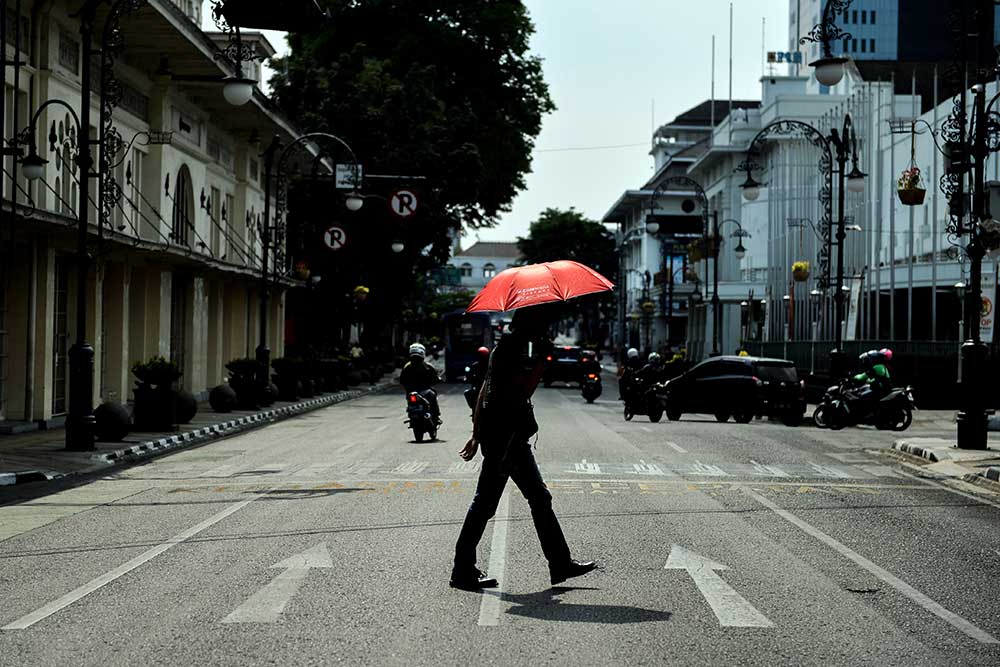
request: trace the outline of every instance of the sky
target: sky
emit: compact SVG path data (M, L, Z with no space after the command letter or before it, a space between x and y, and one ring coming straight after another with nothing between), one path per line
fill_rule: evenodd
M639 187L652 175L653 163L648 153L653 129L711 96L712 38L715 34L715 98L727 99L729 83L729 8L733 5L733 98L759 99L764 50L787 50L789 0L524 0L537 30L531 41L532 53L543 58L543 72L558 110L546 117L533 154L532 173L526 177L527 185L495 228L470 232L463 242L466 247L476 240L513 240L528 233L529 224L546 208L575 208L590 218L600 220L625 190ZM267 33L280 55L288 49L281 33ZM205 10L204 28L211 29L211 21ZM762 46L762 18L765 22L765 40Z

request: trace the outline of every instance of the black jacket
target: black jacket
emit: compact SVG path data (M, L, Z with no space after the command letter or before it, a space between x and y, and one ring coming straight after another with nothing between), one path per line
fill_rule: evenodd
M429 364L425 361L420 361L411 361L406 364L401 372L400 378L400 382L407 392L424 391L441 381L436 370Z

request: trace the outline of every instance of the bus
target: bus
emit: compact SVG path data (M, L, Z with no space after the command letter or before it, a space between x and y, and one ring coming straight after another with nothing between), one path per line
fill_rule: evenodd
M443 315L445 362L445 378L447 382L454 382L466 376L466 368L476 361L478 348L484 346L492 350L498 335L498 325L491 314L481 312L467 313L459 310Z

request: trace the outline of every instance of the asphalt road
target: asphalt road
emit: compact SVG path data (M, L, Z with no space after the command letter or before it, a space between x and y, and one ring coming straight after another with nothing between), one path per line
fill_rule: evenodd
M878 452L895 436L865 429L835 433L757 421L750 425L719 424L709 417L651 424L642 416L626 424L611 390L590 406L571 388L539 389L535 405L541 431L535 450L575 557L598 559L601 570L552 588L525 502L512 485L480 547L480 564L502 580L499 593L468 593L447 587L453 544L474 488L479 462L462 463L456 454L468 434L468 410L456 385L441 397L445 422L439 442L414 444L402 423L404 408L401 392L369 396L62 489L17 488L0 497L0 665L407 664L961 665L1000 665L1000 497L918 478Z

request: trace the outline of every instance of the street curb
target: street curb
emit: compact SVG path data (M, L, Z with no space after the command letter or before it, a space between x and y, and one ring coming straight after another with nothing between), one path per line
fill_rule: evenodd
M1000 482L1000 467L994 467L992 466L977 472L976 476L980 477L996 482Z
M367 395L376 394L396 386L396 381L361 389L351 389L281 407L247 415L180 434L147 441L118 450L93 456L94 465L86 469L65 473L48 473L34 470L11 473L0 473L0 486L64 479L73 476L92 473L113 466L124 465L153 458L169 452L212 441L265 426L286 419Z
M141 460L186 447L211 441L260 427L295 416L366 395L380 392L392 386L394 382L389 384L363 389L356 389L338 392L329 395L300 402L279 408L267 410L180 434L148 441L119 450L94 456L95 461L104 465L114 465Z
M40 481L47 481L61 477L57 474L49 474L38 471L33 470L29 471L24 471L13 473L0 473L0 486L7 486Z
M905 441L894 441L891 448L911 455L927 459L933 462L941 462L933 450L924 448Z

